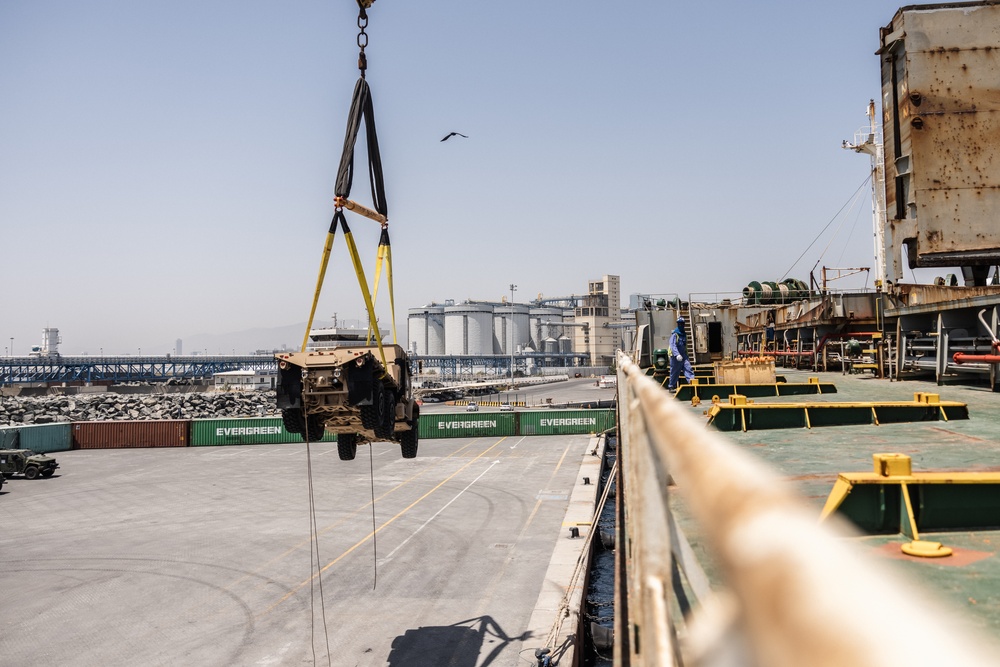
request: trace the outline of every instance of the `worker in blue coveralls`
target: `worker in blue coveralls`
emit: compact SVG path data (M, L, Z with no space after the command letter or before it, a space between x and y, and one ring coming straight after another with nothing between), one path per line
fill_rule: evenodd
M684 327L685 320L681 315L677 320L677 326L671 334L669 343L670 365L670 373L668 385L668 391L676 390L679 373L683 369L686 380L690 383L694 377L694 373L688 358L686 334Z

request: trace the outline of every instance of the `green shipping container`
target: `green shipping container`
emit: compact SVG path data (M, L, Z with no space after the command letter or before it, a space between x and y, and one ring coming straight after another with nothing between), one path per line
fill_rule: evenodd
M588 434L600 433L615 427L615 410L545 410L543 411L525 411L517 413L520 420L520 435L524 436L533 435L555 435Z
M460 438L506 436L515 435L514 413L470 413L436 414L421 414L419 421L419 439L446 438Z
M190 446L210 446L299 443L305 442L300 435L287 432L280 417L268 418L192 419L190 439ZM322 442L336 442L336 435L325 431Z
M20 427L5 426L0 428L0 449L13 449L18 448L20 439Z
M37 453L48 453L72 450L72 435L70 422L57 423L17 426L0 427L0 448L8 449L12 448L29 449Z

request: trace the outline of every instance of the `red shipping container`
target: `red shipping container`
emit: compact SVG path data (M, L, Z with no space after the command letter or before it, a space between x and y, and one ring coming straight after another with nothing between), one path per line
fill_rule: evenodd
M74 449L148 448L155 447L184 447L188 445L188 439L190 420L147 420L145 421L100 421L74 422L71 429Z

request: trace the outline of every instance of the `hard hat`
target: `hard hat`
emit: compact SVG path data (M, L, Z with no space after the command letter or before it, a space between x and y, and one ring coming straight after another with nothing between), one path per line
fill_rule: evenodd
M677 323L679 324L685 322L685 318L683 316L679 316L677 319Z

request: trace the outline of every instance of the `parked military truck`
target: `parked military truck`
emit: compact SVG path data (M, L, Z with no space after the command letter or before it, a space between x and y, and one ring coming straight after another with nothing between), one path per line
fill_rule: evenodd
M35 479L39 477L51 477L59 466L55 459L43 454L37 454L33 451L28 449L6 449L0 451L0 473L4 477L11 477L17 474L23 475L27 479Z
M399 443L403 458L413 458L417 455L419 407L413 397L409 356L400 345L384 345L384 365L378 346L353 346L295 353L280 353L275 355L278 363L277 406L281 411L285 428L288 432L301 434L304 440L318 441L327 430L337 435L339 457L343 460L354 460L358 444L385 441Z

